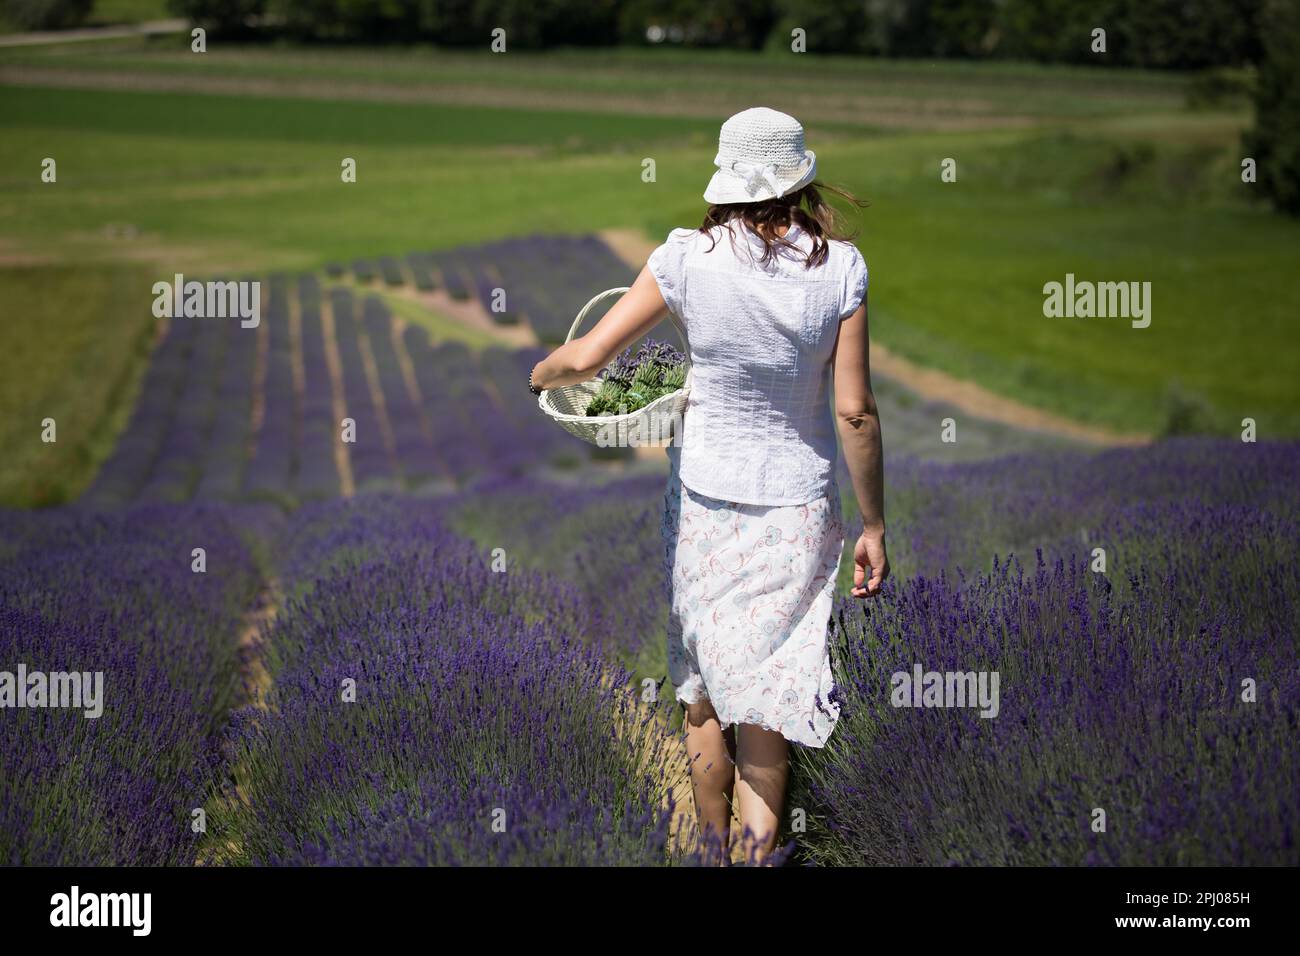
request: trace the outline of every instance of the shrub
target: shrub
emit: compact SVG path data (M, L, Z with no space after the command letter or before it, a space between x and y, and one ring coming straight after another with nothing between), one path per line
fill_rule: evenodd
M1172 382L1167 389L1165 397L1165 421L1161 429L1161 437L1168 437L1203 434L1212 434L1223 431L1219 425L1221 418L1202 395L1188 391L1179 382Z
M26 30L44 30L74 27L83 23L93 7L93 0L3 0L3 14L5 19Z

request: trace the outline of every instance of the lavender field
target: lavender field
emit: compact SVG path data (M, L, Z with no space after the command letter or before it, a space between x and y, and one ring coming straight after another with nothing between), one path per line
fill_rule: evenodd
M1181 438L1144 449L1093 454L1058 452L953 465L898 458L886 470L897 575L875 605L840 597L835 610L833 655L843 717L827 748L796 750L790 806L808 810L809 832L787 834L805 862L829 865L1205 865L1294 864L1300 860L1293 835L1300 820L1300 770L1294 743L1300 719L1300 502L1295 491L1300 445ZM494 492L506 509L473 499L459 510L460 525L485 543L523 536L537 567L552 568L623 617L601 637L607 654L633 664L641 676L663 676L662 614L649 571L657 555L658 481L638 478L593 492L510 484ZM1001 679L1001 710L992 720L974 710L901 710L890 703L890 676L920 664L926 671L998 671ZM1095 809L1107 811L1107 832L1090 830ZM841 568L842 594L851 578L848 554ZM1105 549L1106 570L1096 572L1095 548Z
M338 279L349 274L362 284L381 282L392 289L410 285L424 292L442 288L454 299L480 301L490 312L494 321L506 326L526 322L543 343L562 343L576 313L595 290L631 284L634 274L599 236L536 234L425 253L417 252L401 257L389 256L328 265L327 274ZM504 308L493 309L496 289L505 290Z
M130 424L84 497L54 510L0 512L0 671L102 673L102 714L38 706L8 709L0 726L0 862L13 865L689 865L706 862L690 847L685 765L666 675L659 527L664 468L648 458L592 461L587 447L543 420L521 384L542 346L473 348L404 321L364 285L444 289L461 298L528 286L500 322L533 328L542 343L562 339L579 290L619 284L618 263L581 237L546 243L535 237L461 250L359 261L314 274L269 276L261 325L174 319L156 346ZM1297 864L1300 782L1294 744L1300 725L1300 444L1186 438L1101 453L1050 447L952 463L890 453L886 474L894 577L876 604L839 599L832 624L841 722L826 749L796 751L787 821L785 860L814 865L1126 865ZM923 670L998 674L998 712L900 707L890 698L893 674Z
M318 276L276 274L266 281L264 313L255 329L224 319L172 320L155 353L128 429L80 503L106 509L134 502L270 500L290 509L306 501L374 490L445 491L488 477L546 467L571 467L590 458L588 447L561 431L534 428L531 407L510 401L542 352L536 348L489 347L477 352L456 341L433 342L424 327L397 321L383 299L343 285L324 291ZM345 440L341 424L347 418L353 427Z

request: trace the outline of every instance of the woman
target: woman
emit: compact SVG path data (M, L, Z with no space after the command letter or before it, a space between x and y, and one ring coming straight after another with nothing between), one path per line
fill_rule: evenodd
M792 116L759 107L732 116L722 127L714 175L703 197L710 203L701 229L675 229L653 253L632 287L589 333L556 350L533 369L533 391L589 380L617 354L652 329L669 309L684 322L694 377L679 447L672 447L662 523L670 591L669 674L683 706L696 809L702 831L727 846L733 795L738 797L748 856L762 860L774 849L786 790L789 743L823 747L838 718L826 635L844 534L835 471L837 430L865 525L854 547L854 597L875 597L890 572L886 553L880 427L869 375L865 264L858 250L838 231L835 214L817 191L815 154L804 147L804 130ZM833 377L834 415L827 399Z

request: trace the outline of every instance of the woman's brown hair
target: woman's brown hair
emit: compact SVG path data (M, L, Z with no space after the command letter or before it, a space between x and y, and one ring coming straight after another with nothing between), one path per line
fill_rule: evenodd
M870 205L843 188L815 181L798 190L781 197L750 203L715 204L709 206L699 231L706 234L719 226L726 228L734 244L733 222L739 221L762 241L765 250L759 262L766 264L772 260L780 247L802 252L795 244L776 234L779 228L797 224L813 238L813 247L806 257L805 269L824 263L828 256L828 240L852 241L859 234L856 229L851 233L844 230L841 213L823 199L820 190L826 190L839 196L858 209Z

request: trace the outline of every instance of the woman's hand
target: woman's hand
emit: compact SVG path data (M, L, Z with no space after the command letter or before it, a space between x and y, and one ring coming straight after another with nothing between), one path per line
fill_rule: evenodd
M890 571L884 538L884 531L864 531L857 541L854 551L854 571L853 586L850 593L854 598L868 598L877 596Z
M846 467L851 477L864 531L856 543L854 579L851 596L858 598L876 597L890 571L884 540L885 528L883 459L879 413L870 379L867 307L865 299L856 312L841 322L833 356L834 378L834 401L839 439Z

